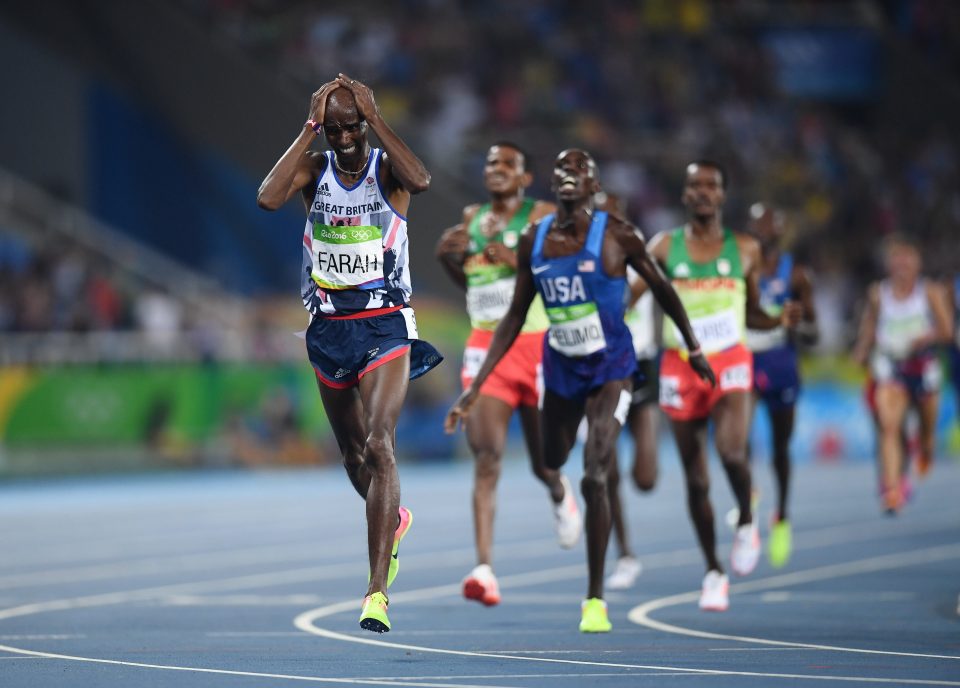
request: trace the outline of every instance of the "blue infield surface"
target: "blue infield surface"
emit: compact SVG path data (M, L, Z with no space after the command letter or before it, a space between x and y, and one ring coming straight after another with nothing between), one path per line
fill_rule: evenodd
M960 686L960 466L938 463L899 518L883 517L878 509L873 468L867 462L839 466L804 465L797 467L793 503L795 553L787 567L774 570L764 560L750 577L731 580L731 608L725 613L702 613L695 602L704 567L686 513L681 475L675 466L665 465L661 483L651 496L625 490L632 541L645 569L632 590L608 593L613 632L589 636L578 633L579 605L587 587L584 547L561 551L556 544L546 494L520 460L508 463L501 482L495 553L504 602L490 609L460 598L460 580L474 565L470 507L472 472L470 465L401 466L403 501L415 514L415 523L400 551L401 570L390 596L391 632L381 636L360 630L357 622L367 571L363 506L340 469L288 472L190 473L0 484L0 687L21 688L284 686L306 684L454 687L811 686L862 684L902 686ZM711 466L721 554L728 558L732 534L721 521L732 500L721 469ZM754 471L763 493L760 522L768 523L772 490L767 466Z

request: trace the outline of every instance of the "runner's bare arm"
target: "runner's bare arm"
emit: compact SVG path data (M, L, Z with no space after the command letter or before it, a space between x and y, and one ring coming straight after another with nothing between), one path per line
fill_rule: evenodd
M857 340L852 353L853 360L861 365L865 365L875 342L877 321L879 310L879 285L875 283L870 286L864 311L859 328Z
M927 297L933 316L933 332L928 336L914 342L912 348L917 351L932 345L945 344L951 342L954 325L948 297L941 285L929 279L927 283Z
M771 330L781 325L793 329L798 323L802 314L801 305L797 302L789 300L784 303L782 314L778 317L771 316L760 306L759 291L759 276L761 261L761 251L759 243L755 238L740 233L737 237L738 249L740 253L746 285L746 326L751 329L758 330Z
M323 155L310 150L312 144L317 135L316 131L305 125L295 140L270 171L262 182L257 195L258 206L267 210L277 210L299 191L311 185L318 177L325 159ZM333 81L325 84L312 95L308 118L318 122L323 121L327 97L337 84Z
M516 339L521 330L530 306L536 295L536 291L530 266L530 262L536 225L530 223L521 236L517 252L518 264L514 293L509 309L496 328L485 359L472 383L460 396L448 412L444 424L445 432L450 433L455 431L459 422L467 416L472 405L475 401L483 383Z
M469 250L469 226L480 205L476 204L470 204L463 209L461 222L443 232L435 250L435 256L455 284L465 291L467 283L464 266Z
M648 287L666 315L672 319L679 330L690 353L690 365L700 377L715 385L715 376L706 359L700 350L700 345L691 325L684 307L672 285L646 248L644 239L640 230L626 222L611 218L610 222L617 238L626 255L627 262L634 268Z
M376 103L372 91L368 86L341 73L336 80L337 85L348 89L354 96L359 114L377 136L385 152L382 165L382 181L386 183L388 194L399 187L411 194L422 193L429 188L431 176L421 161L383 119L379 107Z
M819 339L819 328L817 322L813 293L812 280L808 269L802 266L794 265L791 281L791 292L800 305L802 311L801 320L795 329L797 335L801 343L805 346L815 346Z

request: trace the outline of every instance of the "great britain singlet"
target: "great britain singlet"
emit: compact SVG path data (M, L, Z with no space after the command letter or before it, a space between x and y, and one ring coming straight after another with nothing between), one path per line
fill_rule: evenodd
M370 151L364 172L354 186L346 187L335 173L332 150L325 153L326 163L317 183L314 199L307 216L303 238L303 264L301 276L301 293L304 305L312 315L350 315L365 311L404 305L408 302L412 291L409 269L407 219L392 208L380 184L380 168L383 156L382 149L375 148Z
M713 260L699 264L692 260L686 246L684 227L673 231L666 266L666 272L686 311L692 327L704 354L716 353L745 342L746 285L736 238L732 231L724 229L724 238L720 254ZM664 345L666 349L686 350L681 334L670 318L664 318Z
M522 231L528 222L531 213L536 203L535 199L525 199L506 226L494 235L488 236L481 229L484 217L491 212L491 203L482 205L472 219L468 228L469 240L468 256L464 264L464 270L467 280L466 302L471 324L474 329L493 331L505 315L511 303L515 287L516 271L510 265L492 262L483 254L489 243L498 242L515 251ZM547 329L549 323L539 294L529 308L522 332L541 332Z
M761 308L771 317L779 317L783 310L784 305L790 298L790 284L794 263L792 255L786 252L780 256L774 275L761 275L759 281L759 300ZM747 346L754 352L765 352L792 346L785 329L782 325L770 330L747 330Z
M876 351L897 361L906 358L910 355L912 345L915 340L930 333L933 328L933 318L927 295L926 281L918 278L913 290L907 297L900 299L894 296L892 286L888 280L881 281L879 289L879 309L876 330Z

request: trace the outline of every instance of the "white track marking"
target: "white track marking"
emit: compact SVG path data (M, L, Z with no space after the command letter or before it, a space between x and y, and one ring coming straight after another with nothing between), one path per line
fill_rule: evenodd
M0 645L0 651L5 650L40 658L67 660L88 663L195 673L290 680L321 683L355 685L400 686L415 688L520 688L507 686L496 686L491 684L475 685L456 683L429 683L399 679L384 680L360 678L344 678L318 677L258 672L248 672L233 670L154 664L74 656L9 648Z
M960 545L944 545L906 552L891 554L810 569L749 582L735 584L730 587L730 592L746 592L778 588L865 573L870 573L960 558ZM695 630L654 620L648 615L657 610L682 604L691 604L699 600L699 590L686 593L659 598L637 606L629 612L628 617L632 622L658 631L695 637L829 651L955 660L960 660L959 656L864 649L784 641Z
M312 624L312 617L314 613L338 606L332 604L329 608L308 612L294 620L297 627L315 635L330 639L394 649L479 658L507 659L531 662L612 668L619 669L650 670L659 672L719 676L739 676L763 678L792 679L908 685L960 686L960 682L952 681L917 679L902 679L867 677L755 672L654 665L635 664L552 658L446 649L390 642L368 638L355 637L320 628ZM350 610L355 609L357 603L350 603ZM343 609L336 609L329 614L339 613Z
M179 592L191 594L203 591L236 590L301 581L309 574L309 580L316 580L316 568L241 576L197 583L184 583L36 603L0 610L0 620L33 614L149 600ZM317 635L328 635L342 641L393 647L406 647L427 652L473 656L486 656L497 660L510 659L557 664L599 666L611 669L651 670L671 674L727 675L890 684L960 686L960 682L917 679L891 679L848 676L824 676L797 674L778 674L607 663L498 654L486 654L398 645L366 638L359 638L316 629L309 631ZM422 686L426 688L472 688L463 684L418 683L395 679L383 682L366 679L313 677L151 664L40 652L0 645L0 650L22 656L165 670L358 685ZM507 585L515 587L545 582L583 578L583 563L579 565L500 578ZM653 554L643 560L654 568L685 564L698 560L696 549ZM826 540L836 538L835 542L871 540L875 537L849 526L822 529ZM459 595L459 583L397 594L393 598L410 600L441 595ZM329 605L317 618L342 611L356 611L357 601ZM819 531L806 534L807 546L817 540ZM920 528L919 532L936 531L944 528ZM839 537L845 529L847 538ZM487 685L475 688L495 688Z

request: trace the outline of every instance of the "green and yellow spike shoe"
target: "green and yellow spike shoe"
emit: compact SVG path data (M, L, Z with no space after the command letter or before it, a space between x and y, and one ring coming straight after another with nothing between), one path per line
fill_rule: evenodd
M777 568L783 567L789 560L792 550L792 529L789 521L781 520L772 525L769 536L768 551L768 558L772 567Z
M389 588L393 583L399 570L399 564L398 553L400 542L407 533L412 525L413 520L413 516L411 511L405 507L399 507L399 516L400 522L396 530L389 566L387 583Z
M579 630L584 633L603 633L608 632L612 629L612 625L608 619L607 609L607 605L605 601L599 598L590 598L582 602L581 607L582 616L579 626Z
M398 514L400 522L396 530L388 570L387 587L389 588L393 583L399 571L399 566L398 551L400 542L409 530L412 524L413 518L412 512L405 507L400 506ZM368 583L370 579L370 573L368 570Z
M376 592L364 598L359 624L363 629L378 633L382 633L390 631L391 627L387 614L388 604L388 599L382 592Z

